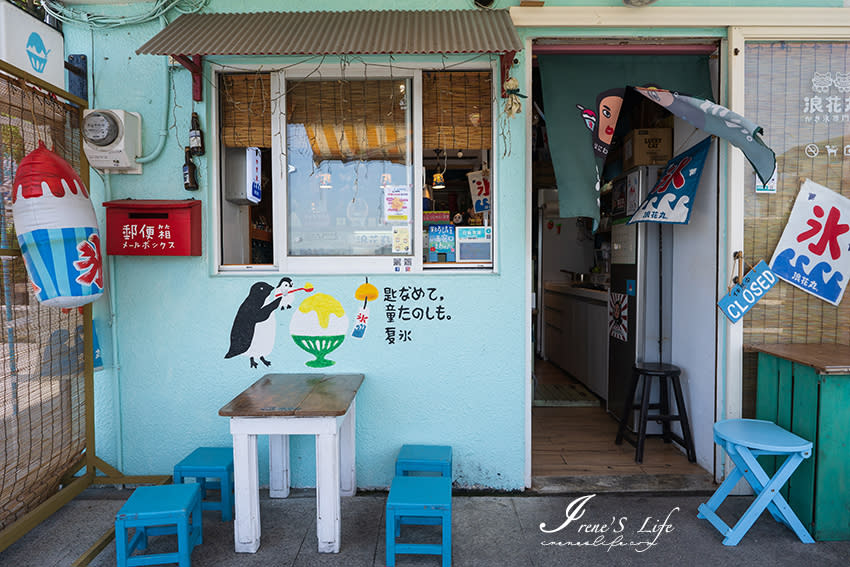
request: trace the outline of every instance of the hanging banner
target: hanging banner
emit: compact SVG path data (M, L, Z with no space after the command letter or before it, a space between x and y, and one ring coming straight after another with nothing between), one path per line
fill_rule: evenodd
M776 168L775 153L761 140L762 127L722 106L705 99L656 88L632 87L640 94L664 107L673 114L683 119L698 129L725 139L740 149L753 166L757 174L763 183L767 184L773 175Z
M771 260L770 267L778 277L799 288L834 305L839 305L845 289L850 268L850 199L806 178L796 198L787 223Z
M651 222L677 224L688 224L694 197L697 190L712 137L707 137L701 142L670 160L667 164L663 174L628 223Z
M468 179L473 207L475 213L488 212L491 208L490 185L489 169L470 172L466 174Z

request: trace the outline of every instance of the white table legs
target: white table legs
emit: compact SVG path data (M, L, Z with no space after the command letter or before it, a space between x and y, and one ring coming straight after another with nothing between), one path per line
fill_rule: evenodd
M235 551L253 553L259 548L260 540L260 521L257 446L257 436L253 434L241 434L233 433L234 457L234 472L235 508L234 531Z
M289 435L269 435L269 442L270 488L270 497L275 498L284 498L288 497L290 490L289 440Z
M340 515L341 495L349 496L356 492L355 440L355 405L353 401L347 413L340 417L306 417L230 418L234 447L235 520L234 522L235 552L256 553L260 543L260 523L257 442L257 435L269 434L270 484L270 496L275 498L288 497L290 488L289 434L316 434L316 476L318 552L339 553L341 526Z
M353 496L356 491L356 470L355 447L355 406L356 400L352 400L348 410L344 417L340 430L340 486L341 496Z

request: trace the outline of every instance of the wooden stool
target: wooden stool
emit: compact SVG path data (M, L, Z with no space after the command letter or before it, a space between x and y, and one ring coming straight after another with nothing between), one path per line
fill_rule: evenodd
M137 488L115 516L115 539L118 567L128 567L176 563L181 567L191 567L190 555L195 546L202 543L202 519L200 485L194 484L143 486ZM178 548L177 552L133 556L134 551L147 549L147 536L170 535L177 534ZM133 536L128 542L129 528L136 528Z
M680 382L681 369L671 364L642 362L634 364L629 392L626 398L615 443L622 444L631 410L640 410L638 430L635 441L627 436L627 441L636 447L635 461L642 463L647 421L660 421L662 425L662 436L666 444L675 441L685 448L689 462L696 462L696 456ZM649 403L652 378L658 378L660 389L659 403ZM672 385L678 414L671 414L669 402L668 379ZM670 421L680 421L683 436L671 433ZM643 378L642 391L640 405L633 402L640 378ZM658 414L649 414L650 409L658 410Z
M451 567L451 479L446 477L394 476L386 505L386 563L388 567L395 567L396 554L419 554L440 555L442 559L442 567ZM397 543L396 538L399 532L402 517L435 518L442 527L441 544L407 543Z
M708 502L699 506L698 518L706 519L724 536L723 545L734 546L738 543L766 508L777 521L790 527L803 543L814 543L813 539L780 493L782 487L803 460L811 455L812 443L768 421L748 419L730 419L714 424L714 439L727 453L735 466ZM729 527L715 512L743 476L750 485L757 496L733 528ZM786 459L771 479L756 459L758 455L785 455Z
M200 486L203 510L221 510L222 521L231 521L233 517L233 449L229 447L202 447L195 450L174 467L173 475L174 483L179 484L183 483L185 478L195 478ZM207 500L207 489L220 490L220 501ZM207 478L217 478L219 481L208 481Z

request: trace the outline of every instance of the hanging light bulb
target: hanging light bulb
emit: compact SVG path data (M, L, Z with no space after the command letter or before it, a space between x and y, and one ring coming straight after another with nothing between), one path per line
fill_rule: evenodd
M320 183L319 187L322 189L332 189L331 178L331 173L323 173L319 175Z
M437 189L445 189L446 186L443 173L437 172L433 174L433 179L432 188L436 190Z

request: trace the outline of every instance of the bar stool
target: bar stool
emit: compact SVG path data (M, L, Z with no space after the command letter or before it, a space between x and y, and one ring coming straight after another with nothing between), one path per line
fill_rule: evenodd
M804 544L815 542L783 497L780 490L802 461L811 455L812 443L768 421L748 419L730 419L714 423L714 440L729 456L735 466L708 502L699 506L698 518L707 520L724 536L723 545L736 546L766 508L775 520L788 526ZM743 476L750 485L757 496L732 529L715 512ZM785 455L786 459L773 476L769 477L756 459L759 455Z
M681 369L673 364L649 362L639 362L634 365L629 391L625 401L615 442L619 446L625 437L628 442L636 447L635 462L642 463L648 421L660 421L662 425L662 436L666 444L675 441L685 448L689 462L696 462L696 456L680 382ZM631 411L636 409L640 411L636 440L625 435L627 424ZM653 377L659 380L660 394L658 403L649 403ZM671 413L669 401L669 385L672 385L678 413ZM679 436L671 431L670 421L680 421L683 435ZM640 403L635 403L635 394L642 377L643 381ZM650 409L658 410L658 414L649 414Z

